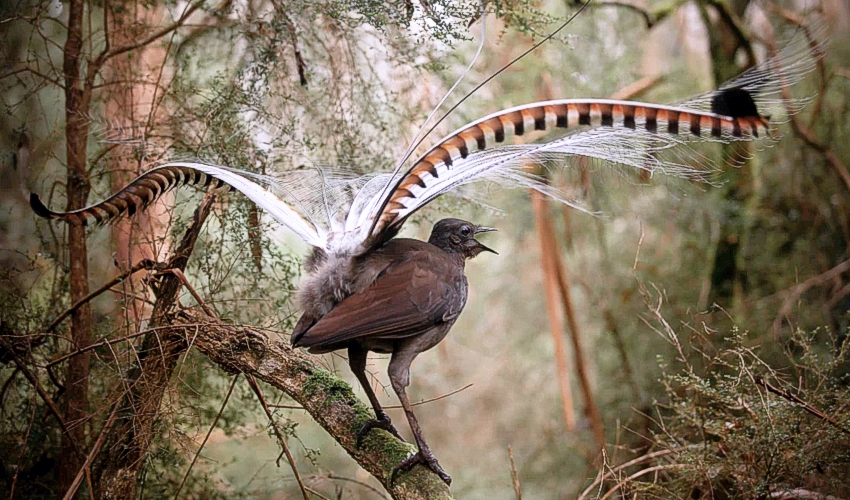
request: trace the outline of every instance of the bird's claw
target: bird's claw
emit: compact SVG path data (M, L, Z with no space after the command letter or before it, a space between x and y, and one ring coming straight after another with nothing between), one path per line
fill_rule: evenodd
M372 419L366 422L357 433L356 447L360 449L362 441L371 429L378 428L385 430L400 440L405 442L397 430L393 425L388 415L384 412L379 412L376 419Z
M439 464L435 456L428 449L424 452L420 449L417 453L405 459L400 463L390 472L389 482L390 488L398 472L405 472L409 470L414 466L418 464L424 465L430 469L436 474L450 487L452 478L445 472Z

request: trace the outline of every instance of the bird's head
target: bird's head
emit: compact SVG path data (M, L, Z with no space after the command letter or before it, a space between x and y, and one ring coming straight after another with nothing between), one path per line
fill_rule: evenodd
M428 242L448 253L460 254L465 258L472 258L485 251L497 254L497 252L479 242L474 238L476 234L486 232L495 231L495 228L479 226L459 219L449 218L438 221L434 226Z

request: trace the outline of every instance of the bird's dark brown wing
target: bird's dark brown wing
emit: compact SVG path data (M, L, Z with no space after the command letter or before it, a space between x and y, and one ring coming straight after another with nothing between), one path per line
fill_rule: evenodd
M396 340L420 334L442 323L454 320L460 313L466 301L467 284L462 268L445 255L426 251L414 251L398 263L388 267L368 289L350 296L344 300L306 331L293 345L299 347L330 348L334 346L343 347L347 341L366 338L377 340Z

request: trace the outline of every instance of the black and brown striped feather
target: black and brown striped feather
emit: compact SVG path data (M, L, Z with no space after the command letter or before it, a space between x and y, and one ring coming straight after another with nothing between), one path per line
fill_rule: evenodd
M212 184L217 188L226 185L223 181L205 173L187 166L175 166L167 165L155 168L139 176L122 189L105 200L95 205L69 212L54 212L48 209L34 192L30 196L30 205L36 214L46 219L61 220L74 224L85 225L92 223L105 224L124 214L131 215L146 208L171 189L185 185L194 185L200 187L206 187Z
M697 138L708 136L722 140L749 139L770 134L770 125L767 119L756 114L747 116L728 116L691 109L626 101L598 99L558 100L534 103L501 111L469 124L444 139L421 157L399 180L386 200L375 221L371 233L376 236L391 226L400 224L418 204L423 204L428 200L417 200L415 185L424 189L432 179L439 179L442 168L452 169L453 163L473 153L500 145L509 135L522 136L530 131L551 131L557 128L569 129L582 126L597 127L621 127L629 129L640 128L652 133L676 135L689 134ZM716 101L724 105L728 102L720 98ZM741 100L741 96L736 94L736 99Z

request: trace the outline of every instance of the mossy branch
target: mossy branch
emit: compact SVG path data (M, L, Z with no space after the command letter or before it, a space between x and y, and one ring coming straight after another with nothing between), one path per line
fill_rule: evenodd
M371 410L357 398L349 384L319 366L312 356L291 348L287 343L271 339L263 333L250 327L229 325L214 321L199 311L186 310L170 317L170 323L176 326L187 325L185 335L190 338L194 337L193 346L228 372L242 372L251 375L283 391L300 404L348 453L358 464L378 479L394 499L404 500L421 499L451 499L450 491L444 482L428 468L420 465L397 475L391 488L388 483L389 475L393 468L407 456L416 451L414 447L397 439L384 430L373 429L363 441L362 448L356 448L356 434L363 424L373 416Z

